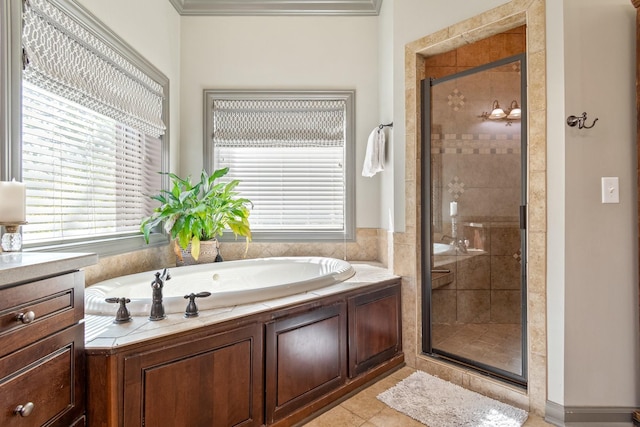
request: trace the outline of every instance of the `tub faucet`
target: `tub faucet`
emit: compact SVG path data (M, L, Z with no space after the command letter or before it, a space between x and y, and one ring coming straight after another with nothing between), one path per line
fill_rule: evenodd
M448 240L450 241L450 245L455 248L461 252L465 254L469 252L467 251L468 247L468 241L462 239L458 239L447 235L443 235L441 239L441 242L445 242L443 241Z
M149 319L153 321L160 320L164 319L166 317L163 302L163 295L162 291L165 281L172 279L167 269L165 268L162 273L158 272L155 273L155 279L151 282L152 292L152 304Z

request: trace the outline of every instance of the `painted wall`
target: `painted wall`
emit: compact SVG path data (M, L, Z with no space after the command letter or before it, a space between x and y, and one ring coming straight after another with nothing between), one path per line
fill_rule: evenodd
M392 104L392 110L394 126L392 133L393 144L390 148L393 161L392 172L384 175L385 182L381 188L393 187L393 197L382 197L380 212L392 212L394 230L401 232L405 230L404 202L405 196L405 95L404 78L405 52L404 48L406 44L456 23L508 2L508 0L482 0L470 2L465 0L384 0L383 4L387 2L392 3L382 8L380 17L385 20L391 19L392 24L386 25L385 30L390 34L384 34L381 38L392 40L393 52L385 52L386 55L392 54L393 69L392 76L382 83L384 92L384 85L392 87L393 99L385 101ZM386 227L388 221L384 221L381 225Z
M554 184L547 186L547 227L548 231L547 250L547 365L547 399L564 406L564 389L565 343L564 339L565 317L564 309L565 299L565 221L565 131L564 78L565 72L564 53L564 43L547 42L547 169L547 181ZM547 40L562 40L564 24L563 2L547 2L546 14Z
M564 90L566 115L579 115L586 111L591 119L598 117L599 121L592 130L565 127L565 170L565 352L564 356L565 406L637 406L640 401L639 378L640 354L638 350L638 286L637 209L635 77L635 10L629 0L564 0L564 45L565 59ZM620 183L620 204L601 204L601 177L618 176ZM565 115L552 120L566 119ZM551 289L556 283L548 283Z
M378 88L377 17L310 17L298 16L276 17L183 17L181 40L182 47L181 158L180 170L184 174L197 174L202 167L203 89L322 89L327 90L356 89L356 227L380 227L380 217L378 207L380 203L379 178L364 178L361 173L368 136L374 126L379 125L378 100Z
M179 38L181 22L179 15L169 1L147 0L138 0L134 1L126 0L76 0L83 6L145 58L169 78L170 82L170 116L169 120L170 132L170 168L173 172L178 170L180 152L179 148L180 112L180 75L181 71L180 56L180 42Z

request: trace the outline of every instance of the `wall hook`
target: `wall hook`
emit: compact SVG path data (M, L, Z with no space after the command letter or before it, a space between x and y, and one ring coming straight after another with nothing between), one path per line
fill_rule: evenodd
M585 122L587 119L587 113L583 112L582 116L578 117L572 115L567 118L567 123L570 127L574 127L577 125L579 129L590 129L594 127L596 122L599 121L597 117L593 122L591 126L587 126L586 127Z

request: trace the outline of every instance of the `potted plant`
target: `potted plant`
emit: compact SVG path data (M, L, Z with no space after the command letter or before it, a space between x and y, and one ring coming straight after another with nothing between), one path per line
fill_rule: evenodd
M183 179L172 173L168 174L171 180L171 191L163 190L158 194L149 197L160 202L160 206L154 209L152 215L142 220L141 230L147 243L151 232L162 222L165 231L174 239L174 247L179 265L185 262L183 255L190 253L197 263L201 253L201 242L210 241L215 247L217 254L217 236L221 236L225 230L231 230L237 236L244 236L248 246L251 236L249 220L251 201L240 197L234 189L239 183L238 179L225 183L214 182L228 173L228 168L222 168L215 171L210 175L203 169L199 182L192 184L190 176Z

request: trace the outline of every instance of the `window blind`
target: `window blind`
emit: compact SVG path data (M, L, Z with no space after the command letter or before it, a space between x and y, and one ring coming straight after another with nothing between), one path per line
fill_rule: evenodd
M299 231L303 232L328 231L345 232L345 169L346 105L344 100L302 100L274 99L268 100L214 100L212 110L214 168L229 167L228 178L241 180L236 190L254 203L250 219L252 231Z
M162 85L154 80L119 52L87 29L85 25L49 0L24 0L22 44L25 58L24 63L23 79L120 122L156 137L164 134L165 126L162 121L162 114L164 94Z
M22 173L27 189L27 204L26 208L28 227L23 227L25 244L60 243L80 238L101 237L139 232L140 219L152 213L152 202L146 195L157 193L161 185L161 176L157 172L161 170L161 141L103 115L23 81L23 124Z

